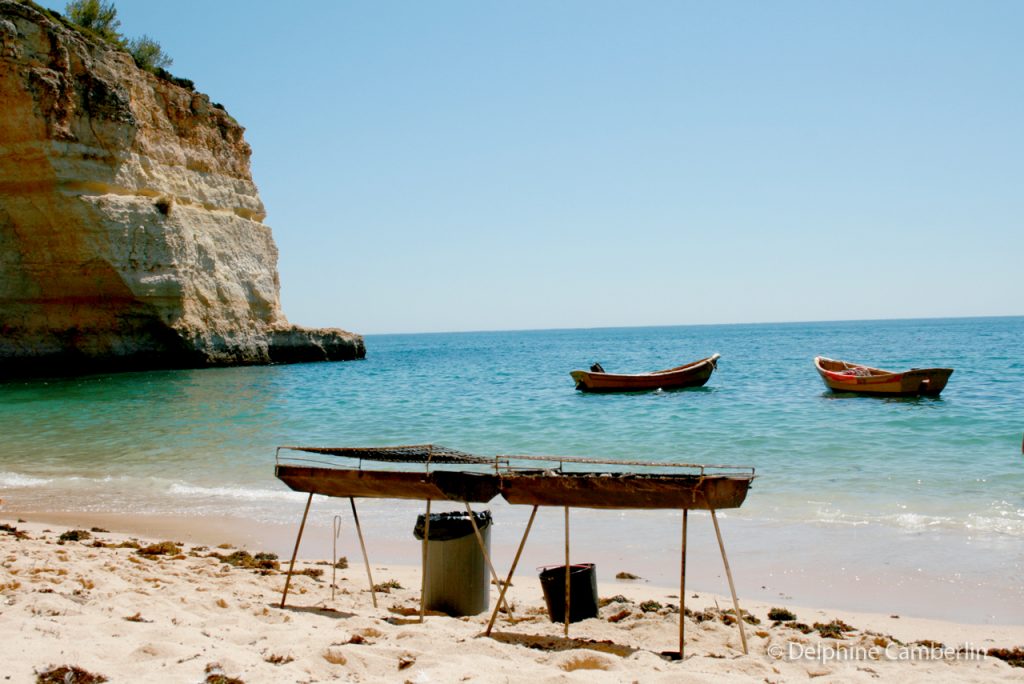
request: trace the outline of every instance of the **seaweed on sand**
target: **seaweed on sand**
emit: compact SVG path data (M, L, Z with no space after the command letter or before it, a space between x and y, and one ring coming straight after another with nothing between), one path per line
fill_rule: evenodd
M736 621L736 611L733 609L719 611L720 617L723 623L727 625L733 625ZM760 619L745 610L741 610L742 617L745 622L752 625L757 625L761 623Z
M690 611L690 609L686 609L686 615L690 616L698 623L700 623L714 620L716 617L714 610L709 608L701 611Z
M845 632L853 632L857 629L838 619L835 619L829 623L824 623L814 622L813 629L817 630L822 638L845 639Z
M29 538L28 534L8 524L0 524L0 531L4 532L13 536L18 540L27 539Z
M36 680L36 684L97 684L109 681L104 675L91 673L76 666L61 666L59 667L52 667L45 671L37 673Z
M294 661L294 657L287 655L273 654L269 656L264 658L264 661L276 665L280 665L287 664Z
M165 555L170 556L175 556L181 554L181 547L170 541L164 541L147 546L137 550L137 554L141 556L153 559L157 556Z
M786 622L795 621L798 617L792 612L786 608L774 607L768 611L768 619L775 622Z
M624 596L620 595L616 595L611 597L599 599L599 607L604 607L612 603L633 603Z
M228 676L224 671L219 663L209 663L205 669L206 678L203 680L205 684L244 684L244 681L238 678Z
M79 542L92 538L92 536L88 529L69 529L57 538L57 544L64 544L68 542Z
M639 606L643 612L656 612L662 609L663 606L658 602L653 600L643 601Z
M382 583L376 584L373 586L374 591L382 593L390 593L391 589L403 589L402 585L397 580L391 579Z
M252 555L246 551L242 550L237 550L230 554L225 555L214 552L210 553L208 557L216 558L222 562L235 567L265 571L272 570L280 570L280 565L277 554L262 552Z
M1012 649L1000 648L992 648L987 651L986 655L992 657L1005 661L1012 667L1024 668L1024 648L1020 647L1016 647Z
M138 612L133 615L122 617L126 621L138 623L151 623L154 621L142 617L140 612Z

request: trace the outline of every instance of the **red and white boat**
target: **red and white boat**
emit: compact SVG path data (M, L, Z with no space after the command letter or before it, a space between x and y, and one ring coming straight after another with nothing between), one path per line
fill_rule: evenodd
M950 368L911 369L903 372L894 372L819 356L814 359L815 366L826 386L834 391L883 396L938 396L947 383L948 379L954 370Z

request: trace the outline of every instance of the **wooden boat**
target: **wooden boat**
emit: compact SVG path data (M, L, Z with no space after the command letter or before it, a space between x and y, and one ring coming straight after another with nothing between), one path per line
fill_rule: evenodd
M654 474L587 472L564 472L557 474L547 471L505 473L501 478L501 495L511 504L522 504L544 506L565 506L604 509L722 509L739 507L743 503L754 475L750 473L722 475L718 474Z
M717 366L717 359L721 356L717 353L709 357L687 364L673 368L641 374L617 374L604 372L600 366L596 366L589 371L575 370L570 373L576 383L576 389L583 392L620 392L662 390L704 386Z
M833 391L884 396L938 396L947 383L949 377L955 370L948 368L911 369L903 372L894 372L822 357L815 357L814 363L825 385Z

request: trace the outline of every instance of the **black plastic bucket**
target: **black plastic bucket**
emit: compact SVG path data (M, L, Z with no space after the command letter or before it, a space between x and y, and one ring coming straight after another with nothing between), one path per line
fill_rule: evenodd
M576 622L598 616L598 597L595 564L586 563L570 565L570 622ZM540 579L545 600L551 622L564 623L565 609L565 596L566 574L564 565L541 567Z

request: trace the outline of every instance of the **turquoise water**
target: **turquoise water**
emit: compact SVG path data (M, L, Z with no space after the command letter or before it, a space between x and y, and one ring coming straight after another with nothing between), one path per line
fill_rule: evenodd
M898 554L903 542L925 544L934 537L970 545L985 582L1024 582L1024 456L1020 453L1024 419L1024 318L996 318L368 336L364 362L137 373L0 384L0 496L14 509L237 516L256 521L293 522L297 497L273 479L273 449L280 444L343 445L437 443L480 454L547 454L753 465L759 476L744 506L732 518L782 540L793 526L810 526L818 540L868 529ZM824 388L811 363L817 354L891 368L946 366L957 369L940 398L882 399L832 394ZM568 372L599 360L609 372L640 372L679 364L720 352L719 368L704 389L625 395L585 395L574 391ZM924 547L918 551L942 562L946 555Z

